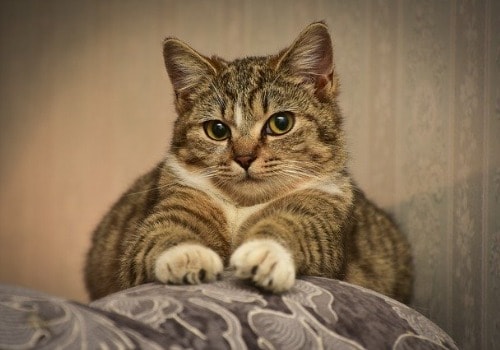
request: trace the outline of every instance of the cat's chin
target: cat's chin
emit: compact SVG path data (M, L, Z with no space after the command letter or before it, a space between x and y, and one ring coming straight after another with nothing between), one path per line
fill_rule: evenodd
M237 178L234 181L226 182L218 187L237 204L243 206L250 206L260 204L268 201L279 196L285 189L283 182L279 183L279 184L267 178L260 178L256 176L249 175Z

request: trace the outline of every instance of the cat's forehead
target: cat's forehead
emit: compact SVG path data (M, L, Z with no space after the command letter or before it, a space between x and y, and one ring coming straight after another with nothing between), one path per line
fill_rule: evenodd
M267 57L249 57L228 62L215 78L213 87L214 99L222 110L222 120L241 127L249 126L263 117L266 111L265 91L267 83L272 79L272 75L276 73L269 66Z
M237 94L246 94L250 91L257 88L262 88L265 83L270 77L274 71L269 66L267 57L246 57L248 58L238 59L228 63L219 76L219 80L225 86L228 93Z

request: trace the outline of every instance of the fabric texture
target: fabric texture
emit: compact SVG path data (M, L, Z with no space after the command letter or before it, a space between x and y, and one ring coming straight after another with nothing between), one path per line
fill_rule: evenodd
M339 281L314 277L304 277L298 280L292 290L281 295L267 294L242 281L227 276L222 280L214 283L191 286L148 284L123 291L85 305L17 287L5 285L0 286L0 349L94 348L188 349L376 349L457 349L453 340L436 325L414 310L394 300L369 290Z

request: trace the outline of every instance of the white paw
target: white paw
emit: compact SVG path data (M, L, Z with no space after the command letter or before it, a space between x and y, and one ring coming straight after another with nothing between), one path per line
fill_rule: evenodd
M160 254L155 263L155 276L157 280L163 283L184 284L198 284L204 282L210 282L218 279L223 270L223 264L219 255L209 248L199 244L191 243L184 243L166 250Z
M275 293L283 292L288 290L293 286L295 279L295 268L292 256L289 251L280 244L271 239L257 239L242 244L231 256L230 263L235 270L236 277L244 279L251 279L257 286Z

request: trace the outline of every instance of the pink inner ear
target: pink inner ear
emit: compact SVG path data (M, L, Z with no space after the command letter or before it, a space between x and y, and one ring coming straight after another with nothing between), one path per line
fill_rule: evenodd
M331 84L332 82L333 76L333 72L328 75L325 75L317 76L315 80L315 88L318 92L318 90L322 90L327 87L327 85Z

